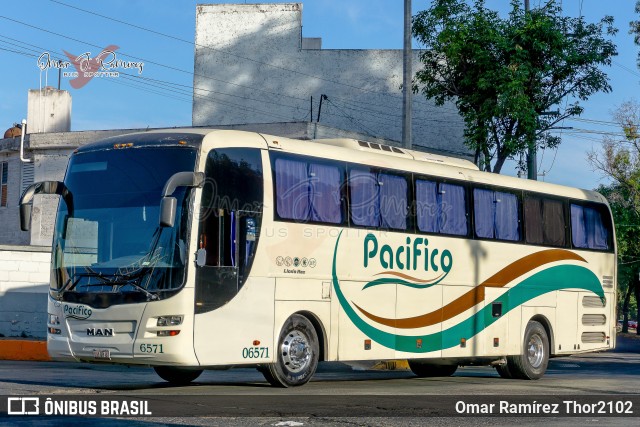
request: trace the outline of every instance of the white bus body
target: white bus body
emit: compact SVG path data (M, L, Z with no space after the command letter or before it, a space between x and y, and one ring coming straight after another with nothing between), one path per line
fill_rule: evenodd
M605 198L595 192L480 172L469 162L351 140L299 141L255 133L197 129L179 129L115 137L81 148L72 156L64 183L37 183L23 195L23 209L37 193L62 194L54 238L47 347L53 359L150 365L165 379L183 384L196 378L202 369L243 365L256 365L273 385L303 385L313 375L318 361L408 359L412 370L420 376L451 375L460 364L494 364L501 376L536 379L545 372L548 358L615 347L616 255L611 215Z

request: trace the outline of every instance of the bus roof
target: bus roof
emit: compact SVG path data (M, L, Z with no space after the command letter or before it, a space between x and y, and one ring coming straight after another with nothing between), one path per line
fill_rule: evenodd
M230 140L230 135L237 135L240 144L251 141L253 146L258 146L272 150L365 164L377 167L410 172L431 176L466 181L482 185L489 185L591 201L607 204L606 198L593 190L581 189L549 183L518 178L510 176L480 171L475 164L467 160L412 150L370 142L344 138L332 139L301 140L253 132L207 128L173 128L171 129L160 129L117 136L109 138L81 147L76 151L81 152L112 148L114 144L128 142L135 140L137 145L171 146L176 145L182 140L190 146L198 146L203 137L205 146L223 145Z

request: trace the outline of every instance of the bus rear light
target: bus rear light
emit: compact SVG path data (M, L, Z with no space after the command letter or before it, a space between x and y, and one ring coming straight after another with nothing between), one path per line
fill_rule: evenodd
M161 337L174 336L178 335L180 332L180 330L165 330L161 331L157 331L157 336Z
M258 346L260 345L260 341L258 340L254 340L253 342L253 346Z
M50 334L59 335L61 334L61 330L57 328L48 327L48 331Z
M157 322L157 326L161 327L164 326L176 326L181 324L183 320L183 316L181 315L175 315L171 316L162 316L158 317Z

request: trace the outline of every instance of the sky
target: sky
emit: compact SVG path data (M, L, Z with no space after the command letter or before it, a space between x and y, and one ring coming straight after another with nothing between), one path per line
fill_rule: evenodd
M69 90L72 96L72 130L84 130L187 126L191 125L195 16L197 0L112 0L96 2L73 0L13 0L2 2L0 13L0 126L2 131L27 116L27 90L58 85L58 70L40 71L37 58L48 51L52 58L65 59L64 50L75 56L87 52L93 56L109 45L118 45L117 58L142 64L142 77L163 81L146 80L142 83L126 76L117 78L94 78L81 88L72 88L69 78L62 77L60 89ZM579 120L569 119L558 126L574 128L556 131L563 139L558 151L548 150L538 155L539 180L589 189L607 182L587 161L587 152L600 149L603 134L614 136L620 131L612 122L611 113L622 102L640 98L640 72L635 61L639 50L628 33L629 21L638 18L634 11L635 0L558 0L567 16L585 15L587 22L596 22L606 14L614 16L619 33L614 39L619 53L612 66L605 69L610 78L612 92L595 94L582 104L585 110ZM303 0L303 37L322 37L322 47L328 49L402 49L403 0ZM509 7L508 0L487 0L487 6L505 13ZM412 0L413 14L428 7L431 0ZM504 166L503 173L516 175L515 162ZM539 6L542 0L530 0L531 7ZM125 72L136 74L139 69L131 68ZM244 3L238 0L212 3ZM82 12L78 7L93 13Z

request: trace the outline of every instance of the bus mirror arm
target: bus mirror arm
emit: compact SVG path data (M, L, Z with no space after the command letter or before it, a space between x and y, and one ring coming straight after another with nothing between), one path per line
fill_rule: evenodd
M173 227L175 222L175 218L177 207L177 199L172 196L175 191L178 187L201 187L204 183L204 173L200 172L178 172L169 178L166 183L163 190L160 206L160 227Z
M44 181L35 183L28 187L21 196L19 204L20 208L20 225L22 231L30 231L30 221L32 213L32 203L33 197L37 194L43 194L58 195L62 197L67 206L68 216L73 216L73 211L74 207L72 194L63 182L57 181Z

